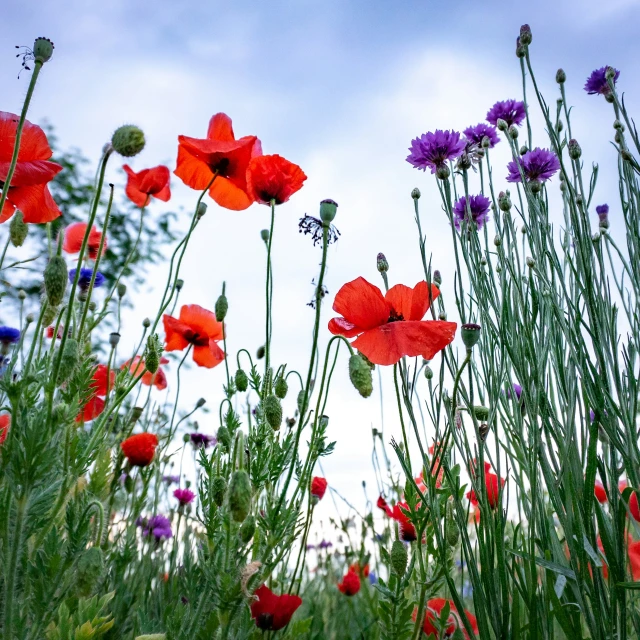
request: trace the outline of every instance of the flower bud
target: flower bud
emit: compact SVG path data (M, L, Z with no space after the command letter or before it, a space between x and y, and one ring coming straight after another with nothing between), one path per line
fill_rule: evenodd
M144 357L145 366L148 371L153 374L157 372L160 364L160 359L163 349L157 334L153 334L147 337L147 344Z
M217 322L223 322L226 316L228 309L228 301L224 293L219 296L215 304L215 314Z
M281 402L276 395L271 394L266 397L263 402L262 407L266 421L271 426L274 431L279 429L281 425L283 415Z
M556 130L557 132L561 132L563 130L564 126L562 120L558 120L557 124L556 125Z
M481 332L481 327L479 324L471 323L466 323L461 326L461 335L463 342L467 349L472 349L476 345L479 340Z
M517 57L520 59L525 57L526 53L526 48L524 44L522 42L520 37L517 37L516 44L516 48L515 52Z
M512 206L510 197L510 193L508 192L500 192L498 198L498 205L501 211L505 212L509 212Z
M520 29L520 38L521 44L527 46L532 42L532 34L530 26L527 24L523 24Z
M22 246L28 234L28 226L24 221L22 211L16 210L11 220L9 227L9 235L11 243L14 247L18 247Z
M508 130L508 134L511 139L516 140L518 137L519 133L518 129L515 125L511 125Z
M458 542L459 538L459 531L457 527L453 513L453 505L448 501L445 512L445 530L447 542L450 546L456 546Z
M123 283L119 282L117 286L117 292L120 299L122 299L125 295L127 290L127 286Z
M428 366L429 365L425 366L425 377L427 380L431 380L432 379L434 374L432 369Z
M472 167L472 163L467 153L463 152L459 157L456 166L458 170L466 171Z
M487 260L485 256L482 256L480 260L480 265L482 266L486 266L487 264Z
M411 192L411 196L414 200L418 200L421 196L421 194L420 190L416 187Z
M531 269L535 267L536 266L536 262L535 261L532 257L528 256L526 258L526 265Z
M109 338L109 343L112 348L115 348L118 344L120 340L121 335L117 332L111 332Z
M54 47L54 43L47 38L41 37L37 37L34 43L33 50L33 54L36 62L39 62L43 64L49 61L53 55Z
M59 386L68 381L73 374L79 360L79 349L77 341L73 339L67 339L60 358L60 363L57 382Z
M257 350L256 355L257 359L262 359L265 355L265 348L264 346L260 346Z
M479 421L486 421L489 416L489 409L486 407L481 405L477 405L473 407L473 411L475 418Z
M503 119L498 117L497 122L497 127L499 131L505 132L508 130L508 126L507 122Z
M441 312L438 317L440 321L445 321L447 320L447 316L445 312Z
M566 79L566 75L565 71L561 68L560 67L557 71L556 76L556 83L561 84L565 83Z
M66 263L62 256L54 255L49 261L44 272L44 286L46 295L50 305L56 307L62 302L68 282L68 272Z
M248 387L248 377L245 371L241 369L238 369L235 375L235 383L236 387L239 392L245 392Z
M408 559L408 553L404 543L399 540L395 540L393 543L390 555L390 561L392 570L397 576L402 577L404 576L406 570Z
M532 180L529 182L529 186L533 194L541 193L540 192L542 189L542 183L538 180Z
M326 224L331 223L336 216L338 204L334 200L330 199L326 199L320 202L320 219Z
M234 472L231 478L228 491L228 504L231 515L234 521L240 523L246 519L249 513L251 506L252 491L250 478L245 470L241 469Z
M135 156L141 152L145 145L145 139L143 131L134 125L123 125L116 130L113 135L111 141L114 150L119 154L125 157L131 157Z
M502 242L502 240L500 236L495 236L493 241L495 246L497 247L501 246Z
M218 441L224 450L229 451L231 446L231 436L227 427L223 425L218 430L216 436Z
M618 131L624 132L625 131L625 127L623 123L619 120L616 119L613 124L613 128Z
M181 291L184 285L184 280L182 279L177 279L175 283L175 288L177 292Z
M248 544L253 537L256 529L256 523L254 515L249 515L244 521L241 526L239 530L239 536L243 544Z
M182 438L183 442L184 443L186 444L190 442L190 435L187 433L185 433Z
M568 143L568 152L571 159L576 160L580 158L582 153L581 148L579 144L575 139L571 139Z
M227 488L227 484L225 478L221 476L217 476L213 478L211 488L211 494L213 499L215 503L218 507L222 506L226 493Z
M288 384L284 376L280 376L275 380L274 391L275 395L281 400L285 398L287 394L288 390Z
M616 75L616 71L613 67L609 66L608 66L605 73L605 78L608 80L615 80Z
M35 318L35 317L33 313L30 313L26 315L25 320L27 324L32 324Z
M21 288L18 292L18 296L19 300L24 301L27 297L27 296L26 292L22 289Z
M481 141L481 145L482 149L489 149L491 146L491 139L487 136L483 136L482 140Z
M198 220L202 218L206 214L208 207L206 203L202 202L201 202L197 204L196 216Z
M135 424L139 420L142 415L144 411L143 407L136 406L131 409L131 423Z
M357 354L355 354L350 357L349 364L349 373L350 379L355 388L357 389L362 397L366 398L370 396L373 390L371 369L362 357Z
M450 170L449 169L446 165L442 164L437 168L436 173L436 177L441 180L445 180L449 178L450 174Z
M598 242L601 238L601 233L600 231L596 231L592 236L592 240L594 243Z
M441 272L438 270L434 270L433 275L433 280L436 285L439 286L442 284L442 279Z
M522 145L519 150L519 154L522 156L524 156L529 150L527 146L526 145Z
M204 398L199 398L196 403L196 408L200 408L206 404L206 399Z
M264 244L268 243L270 235L270 233L268 229L262 229L260 233L261 239L266 243Z
M377 256L377 268L380 273L385 273L389 271L389 265L387 259L383 253L379 253Z

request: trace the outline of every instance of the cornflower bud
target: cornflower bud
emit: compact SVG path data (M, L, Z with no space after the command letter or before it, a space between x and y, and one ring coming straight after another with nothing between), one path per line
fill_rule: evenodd
M526 265L531 269L535 267L536 266L536 262L535 261L532 257L528 256L526 258Z
M320 219L326 224L331 223L335 217L337 213L338 204L334 200L330 199L326 199L320 202Z
M445 165L442 165L437 168L436 173L436 177L441 180L445 180L449 178L450 174L450 172L449 168Z
M373 390L371 369L362 357L357 354L355 354L350 357L349 364L349 374L351 382L358 391L362 397L366 398L370 396Z
M145 137L143 131L135 125L123 125L116 130L113 135L111 141L114 150L119 154L125 157L131 157L135 156L141 152L145 145Z
M447 316L445 312L441 312L438 317L439 317L439 320L444 321L448 320L447 319Z
M473 411L475 418L479 421L486 421L489 416L489 410L486 406L477 405L473 407Z
M126 284L119 282L117 286L117 292L120 299L121 299L125 296L127 289L127 288Z
M442 284L442 279L441 272L438 270L434 270L433 275L433 280L436 285L439 286Z
M228 504L231 515L234 521L240 523L246 519L249 513L251 506L252 491L250 478L245 470L241 469L234 472L229 483L228 496Z
M18 292L18 296L19 300L23 301L25 300L27 296L26 292L22 289L21 288Z
M461 326L461 336L464 344L468 350L472 349L476 345L479 340L481 332L481 327L479 324L471 323L466 323Z
M46 295L50 305L57 307L62 302L68 282L68 272L66 263L62 256L54 255L49 261L44 272L44 286Z
M505 212L509 212L512 206L510 195L509 191L505 192L500 192L498 198L498 205L501 211Z
M508 130L508 133L511 139L516 140L518 137L519 133L518 129L515 125L511 125Z
M481 147L484 149L489 149L491 146L491 141L489 137L484 135L481 141Z
M558 120L557 124L556 125L556 130L557 132L561 132L563 130L564 126L562 120Z
M623 123L619 120L616 119L613 124L613 128L618 131L624 132L625 131L625 127Z
M542 189L542 184L540 181L536 180L530 180L529 184L531 191L535 194L539 193Z
M526 145L522 145L519 150L519 154L522 156L526 154L529 150L527 146Z
M532 42L532 34L530 26L527 24L523 24L520 29L520 40L521 44L527 46Z
M35 318L35 317L33 313L30 313L26 315L25 320L27 324L32 324Z
M414 200L418 200L421 196L421 194L420 190L416 187L411 192L411 196Z
M281 402L276 395L271 394L264 399L262 407L266 421L271 426L274 431L279 429L281 425L283 415Z
M575 139L571 139L568 143L568 151L570 158L574 160L578 160L581 156L582 152L581 148L579 144Z
M498 117L497 122L497 127L499 131L505 132L508 130L508 126L507 122L503 119Z
M562 84L566 82L566 75L565 71L561 68L560 67L557 71L556 76L556 81L558 84Z
M499 236L495 236L493 241L495 246L497 247L501 246L502 242L502 240Z
M54 47L54 43L47 38L41 37L37 37L34 43L33 50L33 54L36 62L39 62L43 64L49 61L53 55Z
M385 273L389 271L389 265L387 259L383 253L379 253L377 256L377 268L380 273Z
M425 368L425 377L427 380L431 380L432 379L434 374L432 369L427 365Z
M236 387L239 392L245 392L248 387L248 377L245 371L241 369L238 369L235 375L235 381Z
M522 42L520 37L517 37L516 44L516 52L515 50L516 55L519 59L524 58L526 54L526 48L524 44Z
M24 221L22 211L17 210L11 219L9 230L10 241L14 247L21 247L28 235L28 226Z

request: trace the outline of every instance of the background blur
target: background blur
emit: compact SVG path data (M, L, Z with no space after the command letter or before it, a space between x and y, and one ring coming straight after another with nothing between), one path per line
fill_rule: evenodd
M423 277L410 192L417 185L422 191L421 214L434 266L441 271L450 320L455 320L450 229L440 205L435 181L404 162L411 138L436 128L461 130L482 121L494 101L521 97L520 68L514 52L520 25L527 21L533 30L531 53L539 84L553 110L558 93L554 75L559 66L565 68L575 136L581 144L586 166L597 158L602 164L595 201L610 203L612 234L618 225L611 107L600 97L586 95L582 87L592 69L611 64L622 71L619 84L633 113L640 103L639 73L631 63L639 55L639 0L564 0L455 2L352 0L237 2L171 0L37 0L3 0L0 24L0 110L19 112L30 75L17 76L20 66L14 45L31 45L36 36L48 36L56 45L54 57L43 70L28 118L35 122L49 121L55 128L61 148L78 147L95 162L115 127L132 122L144 128L148 146L131 164L137 170L163 163L174 169L179 134L205 138L209 118L220 110L232 117L236 135L257 134L266 153L278 153L299 164L310 177L302 190L278 210L274 240L274 351L276 363L287 362L290 370L307 362L313 313L309 306L321 253L296 227L304 212L316 216L319 200L330 196L340 204L335 223L342 235L330 249L323 327L330 318L333 297L342 284L361 275L381 287L375 255L382 250L390 263L389 282L413 285ZM232 360L241 346L253 352L264 342L264 269L266 254L258 232L268 224L268 208L256 205L243 212L227 211L211 204L190 246L182 270L185 285L180 301L212 308L225 279L230 306L228 317L228 350ZM323 463L330 486L359 508L364 508L363 479L369 499L375 502L378 491L371 463L371 427L381 427L378 375L374 373L375 395L365 402L349 384L344 351L328 404L330 438L337 441L335 453ZM212 370L192 369L185 373L181 406L187 410L201 395L213 411L198 418L202 432L215 433L225 367ZM134 310L126 315L123 344L134 345L143 317L150 314L166 276L166 266L153 270L147 291L139 293ZM172 177L173 201L150 205L175 210L184 207L180 222L186 227L197 195ZM399 436L389 369L382 371L385 437ZM493 153L494 179L505 188L507 149L504 140ZM325 527L335 508L328 496L316 511ZM535 101L530 99L540 146L547 146ZM120 158L111 161L109 180L123 185ZM296 391L285 400L285 415L293 415ZM549 191L556 194L558 181L554 178ZM347 507L337 498L343 517Z

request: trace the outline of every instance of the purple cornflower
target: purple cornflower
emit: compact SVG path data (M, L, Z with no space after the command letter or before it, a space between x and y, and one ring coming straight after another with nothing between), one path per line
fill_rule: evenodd
M601 68L594 70L587 79L585 84L584 89L588 94L593 95L598 94L606 96L610 94L611 90L606 75L609 68L607 65ZM615 85L621 72L613 68L614 73L613 84Z
M217 442L216 438L199 432L194 432L190 434L191 442L194 448L198 449L202 447L207 448L211 445L215 445Z
M315 545L309 543L309 544L306 545L306 549L309 550L315 550Z
M589 415L590 417L590 422L593 423L596 419L596 415L593 409L590 409Z
M163 476L163 481L168 485L170 485L174 483L179 483L180 481L180 476L178 475L167 475Z
M487 113L485 120L496 127L499 119L504 120L508 126L515 125L520 126L526 115L525 107L523 102L510 99L509 100L496 102Z
M498 134L494 126L489 125L485 123L480 123L472 127L469 127L463 131L464 134L469 141L481 147L482 145L482 141L486 136L489 140L489 149L494 148L496 144L500 141Z
M461 155L465 148L466 141L460 137L460 133L453 131L436 130L435 132L430 132L423 134L419 137L412 140L411 145L409 149L411 153L407 156L406 160L415 168L425 171L428 166L431 170L433 175L439 168L444 167L446 162L454 159Z
M488 213L490 206L490 199L480 194L475 196L469 196L469 207L473 221L476 225L477 230L480 230L488 220ZM456 229L460 230L462 221L467 220L467 199L464 195L456 203L453 210L454 218L454 224Z
M317 546L317 548L322 549L327 549L333 546L331 542L330 541L326 541L323 539Z
M558 159L554 153L546 149L537 148L528 151L518 160L514 159L508 165L509 174L506 178L508 182L522 182L519 166L521 166L525 176L528 181L536 181L543 182L551 178L560 168L560 164Z
M191 503L194 500L195 496L194 492L186 488L182 489L178 488L173 493L174 497L178 500L181 506L184 506Z
M88 290L93 273L93 269L87 268L81 268L78 283L79 288L84 291ZM104 275L97 271L94 283L94 288L102 286L105 280ZM70 283L73 283L75 279L77 269L70 269L68 275Z
M609 227L608 212L609 214L609 207L607 204L604 204L596 206L596 212L599 218L599 226L605 229Z
M520 400L522 395L522 390L523 392L521 385L517 384L518 383L513 383L512 387L513 391L514 392L517 399ZM511 398L511 393L510 389L507 389L506 393L509 398Z
M170 519L162 515L155 515L148 520L141 518L139 520L140 522L138 526L143 526L143 535L146 536L153 535L158 542L164 539L168 539L173 536Z

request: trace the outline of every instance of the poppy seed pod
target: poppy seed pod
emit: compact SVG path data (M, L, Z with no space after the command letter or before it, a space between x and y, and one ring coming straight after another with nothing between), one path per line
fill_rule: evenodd
M574 160L578 160L581 156L582 152L581 148L579 144L575 139L571 139L568 143L568 151L570 158Z
M337 213L338 204L334 200L330 199L326 199L320 202L320 211L319 215L321 220L326 224L331 223L335 217Z
M245 392L248 387L248 377L245 371L241 369L238 369L235 375L235 381L236 387L239 392Z
M51 59L54 49L54 43L47 38L39 37L34 41L33 54L36 62L45 63Z
M11 219L9 230L10 241L14 247L21 247L28 235L28 226L24 221L22 211L17 210Z
M461 326L461 335L463 342L467 349L472 349L476 345L479 340L481 331L481 326L477 324L473 323L466 323Z
M239 530L239 536L243 544L248 544L253 537L256 529L256 525L255 516L249 515L244 521L241 526Z
M284 376L279 376L276 380L274 387L274 392L276 396L280 399L284 399L288 392L288 384Z
M219 322L223 322L226 316L228 309L228 301L224 293L219 296L216 302L214 307L216 319Z
M221 476L217 476L213 478L211 488L211 495L216 505L219 507L223 504L227 489L227 484L225 478Z
M278 430L281 426L283 414L282 410L282 406L279 399L274 394L270 394L264 399L262 407L266 421L271 426L273 430Z
M79 349L77 341L73 339L68 339L65 344L60 359L60 363L57 382L59 386L70 379L78 363L79 357Z
M395 540L393 543L390 555L390 559L392 570L394 573L400 577L404 576L406 570L408 559L408 553L404 543L399 540Z
M112 136L111 143L114 150L119 154L125 157L131 157L135 156L141 152L145 145L145 137L143 131L135 125L123 125L116 130Z
M266 243L264 244L268 243L270 235L270 233L268 229L262 229L260 233L261 239Z
M228 504L231 515L234 521L240 523L246 519L249 513L251 505L251 494L252 492L250 478L245 470L241 469L234 472L229 483L228 494Z
M566 75L565 71L561 68L560 67L557 71L556 76L556 83L561 84L565 83L566 79Z
M44 288L50 305L56 307L62 302L68 281L68 270L65 260L61 256L55 255L50 260L44 272Z
M388 272L389 266L387 259L383 253L378 253L377 258L377 269L380 273L384 273Z
M177 279L175 283L175 288L177 292L181 291L184 285L184 280L182 279Z
M208 207L209 206L205 203L203 202L199 202L197 207L196 214L197 218L200 219L206 214Z
M366 398L370 396L373 390L372 383L372 375L370 367L360 355L355 354L350 357L349 364L349 374L351 382L358 391L362 397Z
M118 344L120 340L121 335L117 332L111 332L109 338L109 343L111 347L115 348Z
M421 196L421 193L419 189L418 188L414 188L411 192L411 196L414 200L418 200Z

